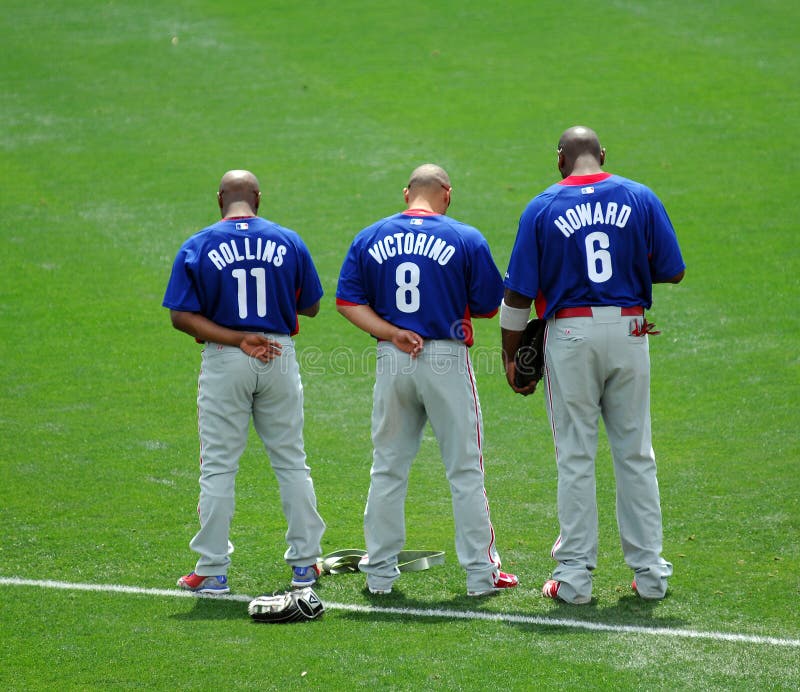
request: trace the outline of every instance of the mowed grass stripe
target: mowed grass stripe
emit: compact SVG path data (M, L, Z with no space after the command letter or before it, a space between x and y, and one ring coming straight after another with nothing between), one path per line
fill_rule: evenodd
M376 613L403 616L475 620L595 631L622 634L649 635L682 638L800 648L800 639L794 639L712 631L702 631L679 628L651 627L616 625L585 621L514 614L440 609L398 608L325 602L326 609L363 613ZM240 602L249 602L255 596L240 594L214 595L195 594L184 590L134 587L125 585L76 583L52 580L36 580L13 577L0 577L0 586L24 586L54 589L155 596L160 597L199 598Z

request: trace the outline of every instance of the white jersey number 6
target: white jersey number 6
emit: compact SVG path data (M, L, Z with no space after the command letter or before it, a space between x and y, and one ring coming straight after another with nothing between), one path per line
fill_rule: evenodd
M420 270L417 264L410 262L404 262L397 266L395 278L397 287L396 294L396 305L398 310L405 313L412 313L418 311L420 307L420 294L418 287L420 280Z
M601 283L610 279L612 275L612 271L611 256L608 250L610 242L607 233L596 231L587 235L585 239L585 243L587 258L587 265L588 275L591 280L596 283Z

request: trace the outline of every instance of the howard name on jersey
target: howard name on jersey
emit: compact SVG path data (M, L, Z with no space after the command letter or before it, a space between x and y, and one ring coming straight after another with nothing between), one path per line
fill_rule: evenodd
M550 187L531 201L521 216L516 240L505 281L506 287L535 299L537 315L549 319L558 308L600 305L639 306L649 308L652 301L652 283L675 275L685 268L672 224L661 202L649 188L632 180L606 173L589 176L571 176Z
M571 207L554 219L554 224L563 235L568 238L576 231L582 228L599 225L614 226L618 228L624 228L630 216L631 207L626 204L619 205L615 202L597 202L593 205L588 202Z

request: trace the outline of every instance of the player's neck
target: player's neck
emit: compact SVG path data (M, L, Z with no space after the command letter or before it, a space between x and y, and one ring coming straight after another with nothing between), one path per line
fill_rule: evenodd
M600 172L585 174L576 174L574 173L562 179L558 184L566 186L573 185L584 185L601 182L611 177L611 173L600 171Z
M596 165L580 165L576 164L570 172L564 177L577 176L588 176L597 175L603 173L602 169Z
M256 211L248 204L239 204L235 203L222 210L222 220L238 218L248 218L256 216Z
M423 194L416 194L412 195L406 194L405 200L407 205L407 209L406 213L413 213L419 215L441 215L446 214L449 203L437 197Z

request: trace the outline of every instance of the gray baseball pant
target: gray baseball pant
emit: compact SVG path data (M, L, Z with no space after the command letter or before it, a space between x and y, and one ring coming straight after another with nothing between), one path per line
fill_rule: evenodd
M411 465L420 447L425 423L429 421L437 439L451 492L454 517L456 552L461 566L467 571L467 590L491 589L500 564L484 486L482 417L474 375L467 347L456 340L426 340L423 351L414 359L388 342L378 343L372 419L373 460L370 485L364 519L365 538L368 557L360 563L360 569L367 574L368 585L374 589L389 589L399 574L397 558L406 541L404 508Z
M283 348L280 356L266 364L249 357L237 347L208 343L203 351L198 390L198 421L201 451L200 495L198 509L201 527L189 546L200 555L194 571L199 575L221 575L227 573L233 546L229 542L229 532L235 504L235 481L240 459L248 440L249 423L251 419L267 453L278 483L282 509L288 525L285 538L288 546L283 558L292 566L307 566L315 563L321 553L321 539L326 526L317 511L315 491L306 458L303 439L303 390L292 338L282 335L264 334L281 343Z
M633 570L639 594L645 598L663 598L673 566L662 558L662 519L654 453L651 444L649 337L631 335L631 321L639 318L622 317L618 307L593 308L594 316L549 320L546 335L546 404L555 443L558 477L558 511L560 534L551 554L558 563L552 577L560 582L559 597L569 602L589 600L592 589L592 572L597 565L598 542L598 520L595 479L595 458L597 449L599 416L603 418L612 454L616 481L616 510L620 539L626 564Z

